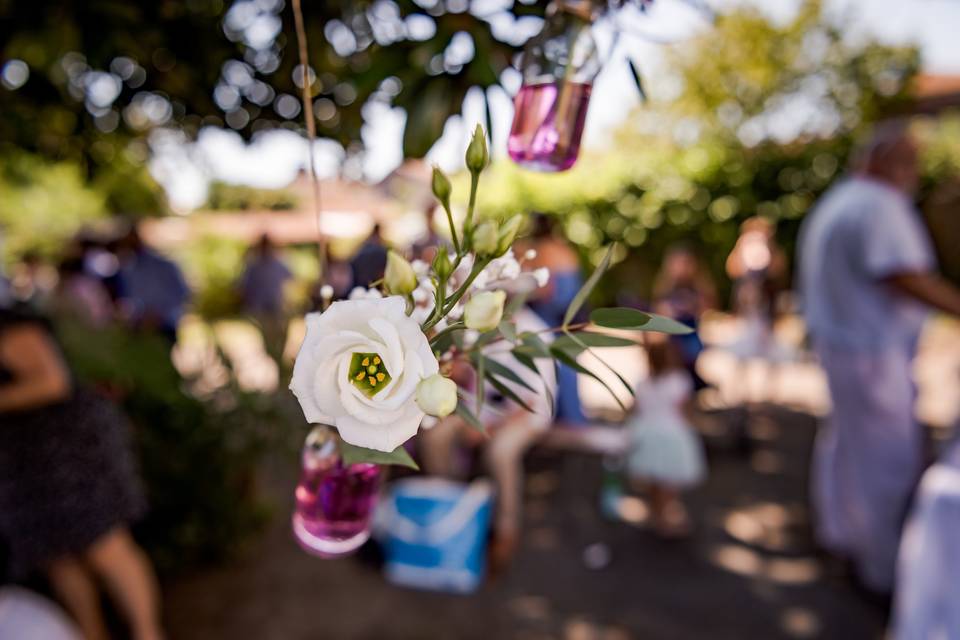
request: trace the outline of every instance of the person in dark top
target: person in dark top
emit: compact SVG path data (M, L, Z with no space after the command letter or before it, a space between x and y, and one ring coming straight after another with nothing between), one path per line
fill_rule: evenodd
M130 536L127 525L144 511L144 499L128 445L126 420L109 401L74 385L49 328L39 318L0 307L0 537L9 545L11 578L20 580L35 572L45 573L58 597L77 622L87 640L107 639L95 578L104 584L128 622L134 640L162 639L158 613L156 582L148 560Z
M351 260L350 265L353 278L352 287L362 287L367 288L372 283L383 278L387 256L387 249L382 238L380 224L375 224L370 235Z

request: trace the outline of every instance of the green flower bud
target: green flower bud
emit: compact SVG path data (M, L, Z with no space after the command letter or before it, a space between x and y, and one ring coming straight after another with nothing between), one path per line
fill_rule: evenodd
M384 278L385 284L391 294L408 295L417 287L417 281L416 276L412 267L408 261L392 250L388 252Z
M512 245L522 225L523 221L522 217L518 215L511 218L504 222L500 228L499 233L497 251L498 256L506 252Z
M485 256L497 253L499 246L499 235L496 224L492 221L484 221L473 230L472 239L472 248L478 255Z
M437 251L432 264L433 271L439 280L444 281L450 277L451 273L452 265L450 261L446 247L441 244Z
M480 172L486 167L488 160L488 153L486 139L482 127L478 124L475 129L474 133L465 155L465 163L470 172L476 174Z
M448 209L451 192L451 183L447 177L438 166L434 165L432 172L432 190L437 199Z

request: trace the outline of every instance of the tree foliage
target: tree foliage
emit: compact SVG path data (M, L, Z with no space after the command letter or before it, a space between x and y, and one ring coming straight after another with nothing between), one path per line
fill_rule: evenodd
M672 95L641 105L618 134L615 152L583 157L572 171L557 175L532 174L503 163L492 172L499 188L485 190L484 210L491 215L537 210L559 214L568 237L581 248L586 261L597 263L603 246L613 241L621 243L613 278L605 283L607 297L646 297L666 248L679 242L697 247L724 292L724 261L736 239L741 221L757 214L778 224L778 237L791 255L800 220L818 197L844 169L852 146L874 120L901 107L918 62L916 49L893 47L873 43L853 44L843 36L843 27L829 23L821 14L819 2L808 2L785 24L777 24L757 10L740 9L718 17L714 28L667 50L668 71L678 89Z
M118 152L129 138L161 125L176 125L193 134L203 125L229 126L246 135L274 127L300 128L298 56L290 4L279 0L166 0L159 2L119 0L36 2L0 1L0 60L23 60L29 67L29 77L22 86L2 88L5 116L0 122L0 141L53 158L84 157L96 168L103 156ZM421 157L439 136L449 115L458 113L468 88L495 86L521 44L496 38L493 24L522 22L528 35L535 30L546 2L522 3L481 16L467 11L468 1L418 0L337 1L303 3L310 49L310 80L319 134L349 145L360 140L364 105L374 100L403 108L408 115L403 147L408 156Z

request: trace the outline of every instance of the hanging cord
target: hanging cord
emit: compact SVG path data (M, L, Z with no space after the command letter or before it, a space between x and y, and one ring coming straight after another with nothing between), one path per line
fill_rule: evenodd
M309 77L308 52L308 43L301 6L301 0L291 0L293 9L298 46L299 58L302 74L302 94L303 110L306 123L309 157L309 169L313 193L317 230L317 240L320 281L321 285L326 279L326 243L321 227L321 204L320 185L315 166L315 149L316 131L311 92L312 84Z

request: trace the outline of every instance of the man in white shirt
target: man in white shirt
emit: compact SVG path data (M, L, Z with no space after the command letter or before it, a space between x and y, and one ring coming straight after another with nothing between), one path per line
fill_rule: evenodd
M824 195L802 227L799 246L800 284L806 323L827 376L833 403L832 414L817 436L812 471L812 495L818 538L827 549L852 558L866 587L886 592L892 588L898 540L910 498L922 470L922 432L913 415L915 395L910 368L928 307L960 315L960 291L936 274L936 262L929 236L910 200L917 183L917 149L903 126L893 123L880 127L849 178L843 179Z

